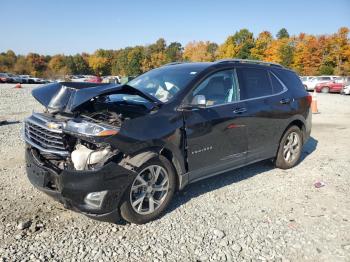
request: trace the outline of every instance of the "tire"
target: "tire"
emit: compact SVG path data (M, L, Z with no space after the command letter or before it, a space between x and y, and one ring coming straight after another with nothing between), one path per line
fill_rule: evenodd
M321 92L324 93L329 93L330 90L329 87L322 87Z
M122 203L120 207L120 212L123 219L131 223L142 224L149 222L159 217L168 206L173 196L176 189L176 175L172 164L164 156L158 156L153 158L142 165L137 171L138 175L129 186L124 195ZM155 174L160 166L161 167L157 179L154 183L153 187L144 185L138 178L140 175L144 182L153 183L146 179L148 175L152 176L150 170L154 170ZM161 191L152 190L152 192L148 192L151 187L154 189L157 185L160 189L161 186L155 183L164 182L165 173L168 179L167 186L162 186L163 187L167 187L167 193L160 197L165 191ZM153 203L154 211L151 211L151 207L150 200L151 198L156 200L159 204L158 206L154 200ZM141 203L135 205L141 198ZM132 204L132 203L134 203L134 208Z
M300 158L302 150L303 144L303 139L301 130L296 126L290 126L284 134L280 142L279 148L277 154L275 164L276 167L282 169L288 169L294 167L298 162ZM297 144L293 145L295 140L293 139L297 139ZM288 155L288 151L289 153L289 158Z

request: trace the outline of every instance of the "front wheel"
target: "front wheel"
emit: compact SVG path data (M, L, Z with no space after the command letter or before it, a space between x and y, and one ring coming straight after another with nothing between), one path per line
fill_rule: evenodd
M121 205L120 210L121 215L126 221L137 224L143 224L153 220L160 216L167 207L173 197L176 187L176 180L174 168L170 162L163 156L158 156L148 161L138 169L138 174L129 187L124 197L124 201Z
M302 134L300 129L296 126L291 126L284 134L281 140L276 158L275 166L282 169L287 169L291 168L295 166L299 160L301 155L303 141L302 140Z
M322 93L329 93L330 90L329 87L323 87L321 90Z

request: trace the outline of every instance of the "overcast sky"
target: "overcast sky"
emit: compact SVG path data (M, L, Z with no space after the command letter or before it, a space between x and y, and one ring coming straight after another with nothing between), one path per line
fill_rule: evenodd
M0 23L1 27L0 44L0 52L12 49L17 53L24 54L35 52L43 54L55 54L59 53L70 54L85 52L90 53L99 48L110 49L116 49L128 46L151 44L162 36L167 42L176 41L185 44L193 40L209 40L221 44L227 36L242 28L246 28L256 34L264 30L268 30L275 35L280 28L285 27L291 35L303 32L314 34L328 34L336 32L339 27L344 26L350 27L350 0L320 0L316 1L296 0L283 1L271 0L215 0L189 0L157 1L153 0L139 1L129 0L125 1L101 0L96 1L78 0L30 0L1 0Z

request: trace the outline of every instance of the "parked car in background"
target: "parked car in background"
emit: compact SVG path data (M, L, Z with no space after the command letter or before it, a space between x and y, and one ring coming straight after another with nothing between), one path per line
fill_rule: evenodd
M13 79L6 73L0 73L0 83L12 83L13 81Z
M105 83L114 83L119 84L120 82L120 77L118 76L104 76L102 82Z
M87 82L85 81L89 78L87 76L81 75L72 75L74 76L70 76L71 82Z
M124 76L126 77L121 77L120 82L121 84L125 84L130 81L134 79L136 76Z
M33 79L34 83L39 84L45 84L50 82L51 81L44 79L35 77L31 78Z
M22 79L21 77L14 74L8 73L8 75L13 81L11 82L16 83L23 83Z
M333 81L325 82L317 84L315 87L316 92L329 93L340 93L344 86L344 83L342 82L338 82L335 80Z
M301 76L300 78L302 82L308 81L315 77L316 76Z
M100 83L102 82L102 78L98 76L93 76L88 78L84 81L87 82L96 83Z
M305 81L303 81L303 84L306 90L309 91L313 91L317 84L325 82L333 81L334 80L339 79L339 77L337 76L316 76L318 77L314 77Z
M29 75L20 75L18 76L22 79L22 83L26 83L31 84L35 83L34 78Z
M340 94L346 95L350 95L350 81L346 83L345 83L341 91L340 90Z
M296 73L277 64L238 59L217 61L210 63L182 63L166 65L143 74L124 85L85 83L57 83L44 86L33 90L32 95L49 110L42 113L34 113L25 120L24 136L26 143L26 167L28 178L34 186L61 202L67 207L93 218L113 222L118 221L120 216L130 222L139 224L146 223L159 217L167 207L176 191L184 189L188 184L253 163L271 158L277 168L288 169L296 166L311 132L311 95L306 92Z
M345 84L350 83L350 76L343 76L339 77L339 79L334 80L339 83L341 83L345 85Z

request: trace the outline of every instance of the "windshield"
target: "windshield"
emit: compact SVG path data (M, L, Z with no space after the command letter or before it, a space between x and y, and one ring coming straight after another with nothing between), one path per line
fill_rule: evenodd
M204 65L192 65L189 64L185 65L179 65L165 66L160 68L154 69L138 77L127 83L128 85L140 90L144 93L147 93L155 97L159 100L163 102L167 102L172 98L181 90L186 87L187 84L196 77L197 74L204 69Z

